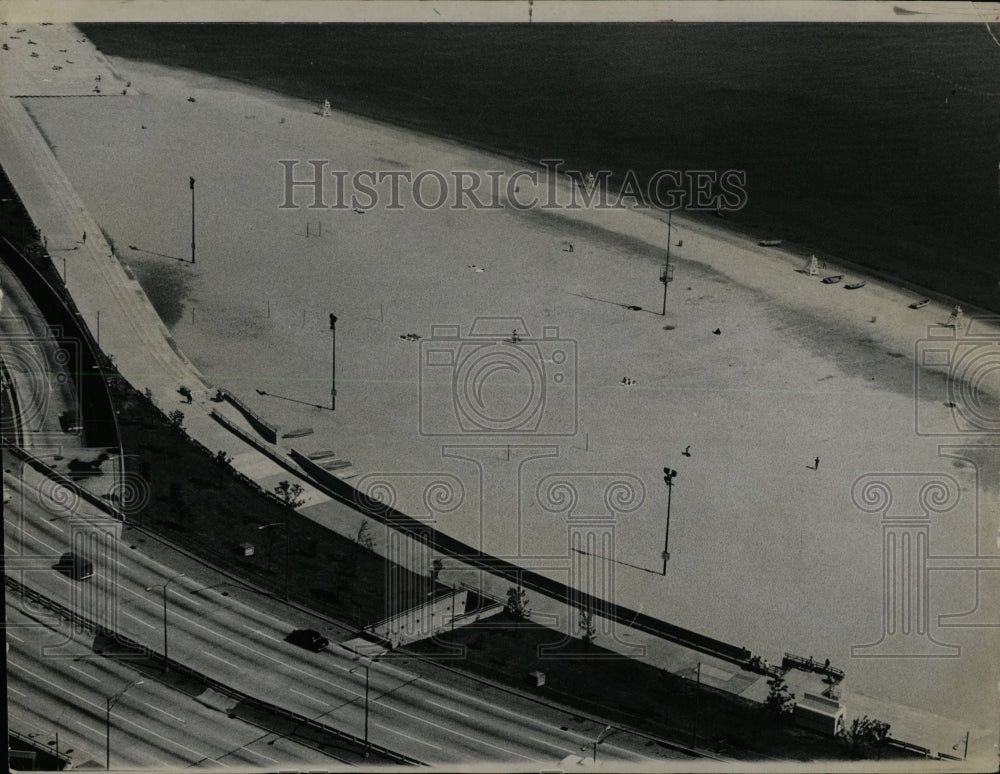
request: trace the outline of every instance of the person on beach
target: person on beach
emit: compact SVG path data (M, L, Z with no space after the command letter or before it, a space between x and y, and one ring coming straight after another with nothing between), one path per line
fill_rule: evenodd
M819 457L816 457L814 463L813 469L818 471L819 461Z
M512 336L511 339L512 343L517 344L520 340L517 334L517 330L515 328L512 332Z
M87 235L85 231L84 231L82 235L82 243L84 243L85 245L86 241Z

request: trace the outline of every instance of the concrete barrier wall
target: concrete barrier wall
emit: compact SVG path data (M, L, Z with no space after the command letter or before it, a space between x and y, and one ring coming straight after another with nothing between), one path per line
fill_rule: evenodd
M451 592L445 592L438 598L417 606L365 628L366 634L387 643L394 648L406 643L425 639L439 632L447 630L454 625L454 618L464 615L468 600L468 592L462 589Z
M247 420L256 431L267 441L273 444L277 444L278 427L262 418L262 417L252 410L240 399L224 388L219 390L224 399L236 408Z
M435 552L506 579L512 583L539 592L570 606L602 610L602 617L740 665L748 663L751 651L659 620L643 613L598 599L581 591L571 589L564 584L496 557L491 556L435 530L426 524L371 498L319 466L303 454L293 449L289 454L315 484L333 497L367 516L425 544Z

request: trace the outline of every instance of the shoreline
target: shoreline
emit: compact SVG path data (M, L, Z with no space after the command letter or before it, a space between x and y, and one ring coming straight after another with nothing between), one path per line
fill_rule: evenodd
M786 251L791 256L801 255L804 261L813 253L821 260L847 270L890 283L919 295L951 306L960 305L963 309L980 316L1000 318L1000 306L995 310L970 300L936 290L932 287L909 281L902 275L870 265L850 255L831 252L820 242L813 244L793 239L782 238L783 245L779 250ZM337 104L332 107L336 113L404 131L416 136L466 149L520 164L544 174L546 170L537 159L505 151L495 146L446 131L424 128L417 121L390 115L383 111L362 109L355 105ZM236 75L221 75L191 67L161 64L143 59L132 59L132 63L175 70L196 76L227 82L260 94L269 94L279 101L288 100L311 106L310 112L318 113L318 106L323 101L318 96L314 102L307 94L260 84ZM690 219L706 228L746 236L754 241L770 237L757 225L743 223L732 217L716 218L714 213L692 213L680 208L674 215ZM655 218L667 211L651 207L639 211ZM619 188L612 186L608 190L616 197ZM559 179L569 183L569 178L563 173Z
M948 307L961 306L967 317L976 316L1000 323L1000 310L996 311L912 282L892 273L854 260L850 257L828 252L821 246L811 247L793 240L783 239L780 247L763 247L757 244L758 240L770 238L756 226L747 225L716 213L691 213L682 207L675 211L676 225L699 230L713 238L722 239L737 247L764 250L762 254L785 260L791 265L797 260L806 261L813 255L831 269L838 269L860 275L867 281L873 280L884 284L895 290L913 292L915 301L927 298L933 303ZM506 153L493 147L443 132L434 132L404 121L341 106L331 106L332 112L363 122L370 122L461 150L470 150L508 162L516 162L538 173L541 179L545 179L548 169L537 160ZM102 53L109 62L118 59L132 66L149 67L154 71L188 73L200 78L232 84L245 91L246 96L260 98L268 94L278 103L289 102L315 115L320 115L317 103L303 96L286 93L275 88L260 85L239 77L218 75L187 67L170 67L149 61L124 59ZM606 208L606 211L628 212L666 223L667 211L650 205L645 207ZM559 173L554 179L564 186L573 186L575 181L566 173ZM615 198L618 189L609 189L609 198ZM648 243L651 248L664 250L660 245Z

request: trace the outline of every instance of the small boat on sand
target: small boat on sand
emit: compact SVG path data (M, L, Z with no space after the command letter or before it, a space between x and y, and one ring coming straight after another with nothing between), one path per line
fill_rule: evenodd
M758 243L759 246L768 247L780 247L782 244L782 240L772 239L766 239L764 240L760 240Z
M844 275L832 275L822 279L822 283L827 284L835 284L841 281Z
M866 281L861 281L859 282L850 283L845 285L845 289L851 290L858 289L866 285Z
M910 304L908 308L915 309L919 309L924 307L930 303L930 299L924 299Z

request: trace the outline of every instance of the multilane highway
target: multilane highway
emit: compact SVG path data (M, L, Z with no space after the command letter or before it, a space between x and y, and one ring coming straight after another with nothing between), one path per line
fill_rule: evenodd
M241 766L266 769L281 764L336 766L338 762L314 750L241 721L130 667L126 662L94 655L92 634L47 620L45 616L7 603L8 723L17 732L43 740L53 748L57 732L60 750L78 764L94 761L102 767L107 763L108 699L112 699L110 759L111 768L148 768L200 766Z
M282 641L296 625L289 610L289 620L278 620L209 588L197 584L110 537L104 537L109 555L94 558L96 577L74 582L50 567L69 546L71 533L89 536L115 534L114 524L96 524L94 509L71 513L62 505L67 495L32 469L25 469L20 480L8 475L4 478L20 507L4 511L8 574L49 598L95 620L113 622L116 630L156 652L164 652L163 584L167 582L168 656L228 686L360 737L365 726L365 665L369 665L369 740L430 764L491 760L521 763L553 763L589 748L594 736L575 732L548 720L493 704L460 689L429 682L418 673L386 661L359 662L354 654L334 645L322 653L310 653ZM658 760L626 749L609 740L600 744L603 761L638 763ZM88 586L102 593L88 593Z

